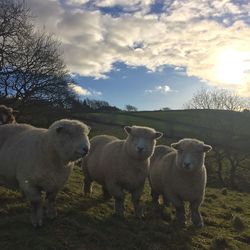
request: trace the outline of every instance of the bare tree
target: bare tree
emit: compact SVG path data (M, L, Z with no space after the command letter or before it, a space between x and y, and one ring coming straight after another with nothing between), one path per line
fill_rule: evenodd
M222 110L241 111L245 109L249 109L249 103L245 98L241 97L234 92L229 90L216 88L202 88L196 92L193 96L191 100L184 104L184 108L189 109L215 109Z
M68 83L70 79L59 50L60 44L54 37L43 32L37 32L29 20L32 18L30 11L23 2L12 0L4 0L0 2L0 97L12 97L11 100L20 102L24 103L29 100L36 99L41 99L50 101L54 101L66 98L68 95Z
M240 112L224 112L213 110L209 111L211 112L206 112L206 128L202 132L203 139L208 143L212 145L213 149L210 155L211 162L214 167L215 172L219 181L222 186L227 186L235 189L239 186L237 182L238 178L237 174L241 168L249 158L248 146L247 145L249 135L244 133L244 121L246 121L244 118L244 114Z
M135 106L130 105L126 105L125 108L125 110L130 112L134 112L138 110Z

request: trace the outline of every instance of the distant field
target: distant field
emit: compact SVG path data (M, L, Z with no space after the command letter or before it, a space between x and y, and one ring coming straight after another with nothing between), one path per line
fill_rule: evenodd
M246 113L212 110L172 110L168 111L159 111L131 112L101 113L76 113L72 116L92 124L93 128L92 135L94 135L102 133L113 134L123 138L125 135L122 130L123 125L139 125L150 126L164 132L165 136L162 141L174 141L180 138L187 137L193 137L204 140L208 143L225 145L232 144L232 146L238 148L243 151L248 150L247 148L250 148L250 131L249 127L250 121L250 113Z
M113 217L113 201L105 202L100 198L100 188L96 184L93 189L93 193L92 197L88 198L83 197L81 193L82 181L82 175L80 170L76 168L71 176L69 184L63 189L58 198L58 202L59 214L57 219L51 222L47 219L45 219L43 228L37 230L33 229L29 221L29 211L28 207L19 194L0 187L0 249L45 250L55 249L98 250L109 249L160 250L171 249L175 250L182 249L214 249L218 250L225 249L249 249L250 239L250 195L248 194L228 191L227 195L223 195L220 189L208 188L205 201L201 209L206 226L202 229L195 229L189 221L187 228L180 228L173 222L172 208L166 208L164 212L164 219L155 214L152 209L148 185L147 185L142 199L145 209L145 218L142 222L134 218L131 203L129 199L126 200L126 218L123 220ZM244 227L233 226L233 219L235 215L243 221Z

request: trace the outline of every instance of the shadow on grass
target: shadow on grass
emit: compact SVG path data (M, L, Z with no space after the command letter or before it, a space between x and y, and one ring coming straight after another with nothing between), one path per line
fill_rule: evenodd
M58 204L59 212L58 219L51 221L45 218L43 227L37 230L33 229L29 221L29 211L28 207L23 208L17 215L13 210L1 218L0 225L0 249L80 249L162 249L191 249L192 237L195 233L195 229L191 228L181 228L176 225L168 223L161 219L155 219L154 216L148 216L142 221L135 218L133 214L127 212L125 220L113 216L113 201L104 202L102 198L80 198L74 199L69 206L64 206L62 199ZM147 207L147 215L151 214Z

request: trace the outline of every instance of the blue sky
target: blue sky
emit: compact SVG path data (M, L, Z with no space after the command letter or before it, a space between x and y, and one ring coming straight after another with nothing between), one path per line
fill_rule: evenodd
M90 98L106 100L111 104L123 109L126 104L131 104L142 110L152 110L167 107L174 109L181 109L197 90L203 87L216 87L230 89L245 97L250 97L250 1L242 0L134 0L127 1L120 0L29 0L27 3L36 17L35 22L38 28L44 28L62 42L63 57L70 71L75 78L77 86L71 85L81 99Z
M90 77L77 77L75 78L79 85L90 90L90 91L98 89L102 94L93 94L93 98L98 99L104 99L113 105L123 108L127 103L135 106L141 110L149 110L160 109L164 107L170 107L173 109L178 109L182 108L182 104L187 102L192 96L195 91L205 85L195 77L187 77L184 68L177 71L174 68L166 66L162 71L150 72L144 67L130 67L120 63L116 63L113 70L107 74L108 78L106 79L100 79L96 80ZM171 90L157 89L160 87L169 86Z

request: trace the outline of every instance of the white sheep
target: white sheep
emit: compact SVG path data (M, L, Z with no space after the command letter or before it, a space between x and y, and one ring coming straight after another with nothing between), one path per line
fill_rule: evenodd
M116 215L123 217L124 213L124 190L129 191L132 195L132 200L136 217L140 218L143 216L140 204L140 198L143 191L145 180L148 174L148 169L150 158L154 151L156 140L162 136L162 133L158 132L151 128L146 127L134 126L131 127L127 126L124 128L128 136L127 136L126 140L120 140L117 138L112 136L102 135L92 138L90 151L87 157L83 160L84 182L84 193L89 194L91 190L91 184L93 180L102 185L104 198L108 198L112 195L115 199L115 211Z
M89 129L85 124L79 121L63 119L55 122L47 129L38 128L25 124L11 124L0 126L0 184L9 188L20 189L27 199L31 204L32 210L31 220L34 227L42 226L42 215L43 213L41 195L41 191L46 191L47 209L48 218L54 218L56 215L55 200L58 193L62 188L68 179L70 172L70 162L74 161L84 156L88 153L90 145L88 137Z
M206 169L204 164L205 158L205 153L212 149L211 145L206 145L201 141L194 139L190 139L186 138L181 140L178 142L171 145L175 150L173 152L167 153L163 151L156 156L150 167L149 174L149 178L151 189L151 193L154 206L158 208L159 202L158 204L159 195L163 195L164 202L170 201L176 209L176 217L181 224L185 224L185 216L184 201L190 202L191 218L194 225L201 227L204 225L202 217L199 211L199 207L203 201L204 197L206 182Z

